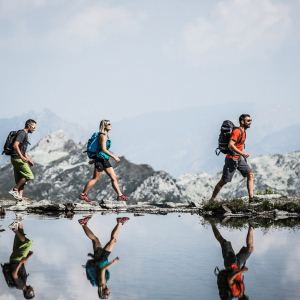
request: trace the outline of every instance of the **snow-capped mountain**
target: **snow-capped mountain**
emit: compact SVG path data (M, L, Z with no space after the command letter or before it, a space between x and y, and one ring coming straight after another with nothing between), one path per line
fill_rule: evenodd
M70 138L77 143L81 141L85 143L91 135L86 129L79 125L65 121L48 109L44 109L42 112L38 113L32 111L19 116L8 119L0 119L0 139L1 147L3 146L8 135L10 131L23 129L27 119L34 119L37 123L37 127L36 131L28 136L31 147L29 144L28 150L35 146L40 139L50 132L53 132L58 130L62 130L67 133ZM0 156L0 165L4 163L9 159L6 155Z
M260 190L264 191L267 187L281 194L290 195L300 195L300 151L290 153L282 155L278 154L272 155L264 155L248 160L249 164L255 175L254 182L254 191ZM204 173L192 174L187 174L177 178L176 183L180 188L183 198L187 200L196 200L202 197L206 198L210 198L215 186L222 176L222 172L220 172L213 176ZM226 184L222 189L219 195L219 198L226 198L239 197L248 195L246 184L246 178L243 178L237 170L231 183ZM221 165L219 169L223 169Z
M37 200L47 199L56 202L60 202L75 201L87 182L93 177L94 166L88 164L88 157L83 151L82 146L79 146L66 135L62 130L50 133L44 136L32 150L28 152L28 155L35 164L32 170L35 177L26 187L24 196ZM180 202L180 197L179 189L176 185L175 181L171 176L164 172L156 172L149 166L144 164L138 165L130 162L123 157L120 157L121 163L116 163L113 159L109 159L118 177L118 182L121 189L125 195L134 199L130 202L140 201L159 202L167 201ZM100 199L112 200L116 199L116 195L111 185L110 179L104 172L102 177L89 194L89 197L94 200L102 200ZM13 169L9 161L0 167L0 193L4 195L14 186Z
M87 182L92 178L94 167L88 164L88 159L82 148L69 138L62 130L45 135L28 154L35 164L33 171L35 178L26 187L24 196L37 200L47 199L57 202L75 201ZM166 172L162 171L154 171L151 166L144 164L135 164L128 161L125 157L121 157L121 163L116 163L113 159L109 159L116 172L121 190L132 199L131 203L142 201L162 203L168 201L176 202L197 201L211 196L214 186L221 177L221 171L213 176L206 173L186 174L175 179ZM300 151L282 155L265 155L248 160L250 165L255 174L255 191L269 188L283 194L300 195ZM114 200L116 196L108 176L104 172L99 181L89 193L89 197L94 200ZM247 195L246 180L237 171L231 183L224 186L219 196L223 198L239 197ZM7 195L8 190L14 186L13 169L9 162L0 167L0 194ZM221 162L220 169L224 166Z

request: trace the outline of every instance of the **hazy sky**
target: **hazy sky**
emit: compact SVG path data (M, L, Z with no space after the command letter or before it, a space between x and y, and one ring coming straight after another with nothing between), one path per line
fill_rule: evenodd
M0 118L11 117L32 110L39 111L47 107L68 121L90 123L92 119L107 118L119 120L148 112L203 105L210 105L234 102L251 102L269 105L287 105L299 110L300 80L299 38L300 26L300 1L252 0L226 0L222 1L190 0L182 1L172 0L136 1L56 0L0 0L0 93L1 105Z

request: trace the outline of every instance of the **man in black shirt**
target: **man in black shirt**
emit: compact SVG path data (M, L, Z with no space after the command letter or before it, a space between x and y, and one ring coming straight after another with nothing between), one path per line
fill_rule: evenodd
M15 287L23 291L24 298L28 299L32 299L34 296L34 289L30 285L26 285L27 277L28 276L25 267L29 259L33 254L33 253L30 249L34 241L29 240L24 233L23 226L21 220L18 224L16 221L9 225L9 228L15 233L15 237L13 247L13 251L10 257L10 264L12 267L12 276L14 283Z
M30 180L34 178L34 177L30 168L34 166L34 163L30 159L27 154L28 137L28 133L34 133L36 126L36 122L31 119L26 121L24 129L18 131L13 145L14 151L11 157L11 162L14 168L14 174L16 185L13 189L8 192L17 200L17 206L25 206L29 204L26 201L22 199L25 184Z

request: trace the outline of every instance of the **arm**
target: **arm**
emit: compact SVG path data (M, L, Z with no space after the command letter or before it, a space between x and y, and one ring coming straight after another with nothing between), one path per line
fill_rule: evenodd
M23 156L19 148L20 142L16 141L15 141L13 147L16 152L20 157L24 163L28 162L29 160L28 158Z
M112 262L108 263L105 267L100 270L100 275L98 281L99 279L98 283L100 287L101 285L105 284L105 271L110 267L119 261L119 260L118 256L117 258L115 258Z
M27 154L27 153L26 151L25 156L28 160L28 164L32 167L34 167L34 163L31 161Z
M111 153L112 152L107 151L106 146L106 141L107 137L102 134L100 134L99 141L99 142L101 145L101 146L103 153L104 153L109 156L113 158L116 162L120 162L120 159Z
M241 270L233 274L228 276L227 280L229 285L230 286L234 284L234 279L239 275L248 271L248 268L247 267L243 267Z
M28 255L26 257L22 258L18 265L17 266L15 270L13 270L12 275L14 279L17 279L18 277L18 272L21 266L24 264L24 268L29 259L33 254L33 251L29 251Z

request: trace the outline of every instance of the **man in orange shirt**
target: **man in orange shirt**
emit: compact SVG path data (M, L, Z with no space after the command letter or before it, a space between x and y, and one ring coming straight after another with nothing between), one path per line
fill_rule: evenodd
M233 130L231 136L228 146L231 152L227 154L225 160L225 164L223 168L223 174L221 180L217 184L214 190L210 201L214 201L222 188L226 183L230 183L237 168L242 176L247 178L247 186L249 197L249 203L259 201L261 200L257 197L254 197L253 191L254 183L254 174L251 169L246 160L249 156L249 154L243 151L244 145L246 138L246 131L251 125L252 120L250 119L250 115L246 114L242 114L239 118L240 127Z
M213 232L216 238L219 242L221 246L222 250L222 254L224 261L224 270L219 271L218 278L217 282L219 291L220 298L223 300L231 299L235 297L241 300L250 299L244 294L245 288L242 274L247 272L248 268L245 265L247 260L251 254L254 250L253 241L253 225L249 224L248 235L247 233L246 244L247 246L241 248L238 254L235 254L230 241L228 241L222 237L215 224L211 224Z

